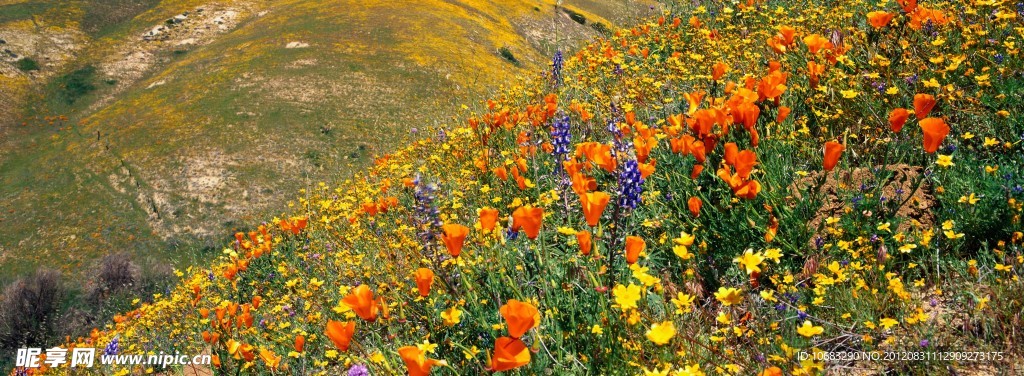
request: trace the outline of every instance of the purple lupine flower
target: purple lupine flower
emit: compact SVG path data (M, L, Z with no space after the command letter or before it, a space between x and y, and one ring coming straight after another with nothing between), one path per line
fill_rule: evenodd
M623 163L620 168L620 172L618 178L618 205L630 209L635 209L640 201L640 196L643 190L642 185L644 181L639 170L638 162L634 159L630 159Z
M120 352L119 341L119 337L115 337L105 346L104 351L104 355L116 355Z
M555 156L556 161L560 163L565 160L565 156L569 154L569 147L571 143L570 122L569 116L563 114L563 116L555 118L551 134L553 150L552 154Z
M437 231L442 225L439 215L439 212L435 204L435 193L438 188L435 184L427 184L422 181L421 177L417 176L414 180L414 219L420 240L424 246L424 250L429 252L431 246L436 238Z
M355 364L348 370L347 375L350 376L370 376L369 369L365 365L359 364Z
M564 63L563 53L560 50L555 53L552 63L552 78L554 85L556 88L560 86L562 82L562 71Z
M906 79L906 83L909 85L914 85L918 79L919 78L917 74L912 75L914 76L909 77Z
M515 240L518 236L519 233L510 227L506 230L505 237L506 235L506 240L511 241Z

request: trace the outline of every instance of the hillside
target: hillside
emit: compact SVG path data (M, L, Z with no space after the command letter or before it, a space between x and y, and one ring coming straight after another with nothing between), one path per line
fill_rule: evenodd
M666 5L664 13L553 60L545 74L450 112L451 120L423 126L413 139L350 179L307 186L289 204L290 212L225 242L208 266L182 269L180 285L71 344L122 354L169 352L214 355L211 371L221 374L516 374L772 375L857 374L1013 374L1024 368L1020 316L1023 310L1024 115L1020 113L1024 72L1020 54L1022 10L1002 1L903 1L881 4L848 2L818 5L789 1L751 1L735 5L689 3Z
M132 252L145 264L157 265L172 259L187 264L218 252L226 233L254 228L264 218L282 209L297 187L345 175L406 140L422 137L415 130L428 128L445 114L454 114L466 100L503 85L516 85L515 77L540 70L556 49L568 49L648 10L638 2L568 1L557 7L552 1L433 1L409 3L292 0L270 1L74 1L60 3L8 0L0 4L0 37L13 55L0 60L0 73L4 76L0 111L4 112L0 148L0 264L3 281L46 264L79 279L99 256L118 251ZM18 68L26 56L37 62L36 70Z

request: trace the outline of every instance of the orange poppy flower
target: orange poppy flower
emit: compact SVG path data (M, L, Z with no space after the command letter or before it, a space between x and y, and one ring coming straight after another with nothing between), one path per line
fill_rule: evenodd
M950 128L942 118L926 118L919 122L923 132L923 142L924 148L927 153L933 153L936 151L950 131Z
M269 350L265 349L260 349L259 354L260 358L266 363L269 368L275 370L279 367L282 357L277 355L273 352Z
M791 112L791 108L790 108L786 106L780 106L778 109L778 115L777 113L776 123L780 123L781 124L788 116Z
M688 24L692 27L696 29L701 28L702 24L697 16L691 16L688 20Z
M783 372L780 367L772 366L759 373L758 372L758 376L783 376Z
M582 194L588 192L597 188L596 179L588 177L581 173L577 173L572 175L572 188L574 192L578 194Z
M203 330L202 335L204 342L211 344L217 344L220 338L220 333L212 333L212 334L208 331L204 331Z
M636 152L637 160L642 163L647 161L649 157L650 153L653 148L657 146L658 140L656 137L634 137L634 147Z
M904 12L909 13L913 12L917 7L917 0L897 0L897 3L900 5Z
M592 164L600 166L607 165L610 158L611 160L611 149L609 145L603 144L596 142L583 142L578 144L577 145L575 154L577 158L584 158L592 163Z
M698 217L700 213L700 210L702 206L702 200L698 197L694 196L689 198L687 204L688 204L688 208L691 213L694 217Z
M809 83L812 88L816 88L820 80L821 75L823 75L826 67L825 65L817 63L813 61L809 61L807 64L807 71L808 75Z
M542 225L544 208L534 207L528 205L516 209L513 213L513 230L518 231L522 228L529 239L536 239L537 236Z
M446 224L442 226L443 235L441 237L450 254L454 257L459 257L461 253L465 240L465 239L469 232L469 227L459 224Z
M794 43L797 30L790 26L785 25L778 27L778 29L780 38L781 36L782 42L786 45L790 45Z
M733 111L734 121L743 125L745 129L749 131L752 130L758 119L760 114L760 108L755 104L751 102L745 102L736 106Z
M894 132L899 132L905 124L909 116L909 111L903 108L896 108L890 112L888 120L889 121L890 129Z
M752 180L746 181L733 188L734 193L737 197L744 198L750 200L754 199L758 195L762 188L759 182Z
M808 49L811 54L818 54L818 52L824 49L831 48L831 42L826 38L818 34L811 34L803 38L803 42L807 45Z
M764 237L766 242L772 242L777 235L779 224L778 219L773 215L770 220L769 225L766 232Z
M424 297L428 296L433 282L435 275L433 271L427 268L418 268L414 274L414 278L418 289L421 296Z
M506 320L508 330L510 337L519 338L540 322L540 314L537 308L529 303L519 301L514 299L509 299L499 310L501 316Z
M768 75L759 82L758 87L758 92L760 100L767 99L774 99L782 95L787 88L786 83L788 76L785 72L777 71Z
M519 339L507 337L501 337L496 339L494 353L491 359L490 370L494 372L499 372L513 369L529 364L531 357L530 351L525 344Z
M499 213L497 209L492 208L488 207L480 208L479 215L479 222L482 230L486 231L490 231L494 229L496 224Z
M651 159L649 163L639 163L638 168L641 174L641 178L646 179L652 174L656 171L656 165L655 160Z
M294 347L295 351L300 353L304 352L305 338L306 337L300 334L300 335L295 336L293 348Z
M625 240L625 254L627 263L631 265L637 261L639 256L641 252L645 249L646 245L645 241L641 238L636 236L628 236Z
M378 314L379 308L373 296L373 291L365 284L361 284L350 292L342 301L345 304L351 308L358 316L367 321L375 321Z
M279 224L282 231L289 232L293 234L297 234L303 230L307 225L308 221L308 217L292 217L290 218L281 220Z
M737 144L732 142L730 142L725 144L724 149L725 149L724 154L724 159L726 163L731 166L736 164L736 158L739 151Z
M867 13L867 18L870 25L876 29L882 28L888 25L895 15L891 13L882 11L874 11Z
M327 323L325 335L326 333L327 336L340 351L345 352L349 349L350 343L355 330L355 322L342 322L331 320Z
M491 171L500 179L504 181L507 181L508 177L508 173L507 169L503 166L495 168Z
M243 359L248 362L252 361L256 358L255 348L250 344L242 344L235 342L234 346L229 346L229 352L237 359Z
M773 36L769 37L766 43L775 53L780 54L785 54L787 50L787 46L785 44L783 39L779 36Z
M579 246L580 252L584 255L590 255L592 248L592 234L588 231L578 231L576 234L577 242Z
M611 155L611 146L606 144L598 144L598 146L593 149L593 153L587 156L593 163L608 172L614 172L617 165L617 160Z
M907 26L914 30L921 30L923 26L930 23L936 26L942 26L949 22L949 18L941 10L935 9L929 9L922 6L916 8L916 10L910 13L910 19Z
M914 101L915 115L918 120L926 118L930 113L934 107L936 103L934 96L927 94L915 94Z
M741 179L747 179L752 171L754 166L756 163L756 154L750 150L743 150L737 154L735 163L736 173Z
M579 163L574 159L570 159L562 162L563 167L569 176L575 175L580 172L583 165Z
M375 216L378 212L378 207L376 203L370 202L365 202L361 204L361 211L371 216Z
M433 366L438 365L442 366L446 364L444 361L432 359L426 357L426 352L415 346L405 346L398 349L399 354L406 366L409 376L425 376L429 375Z
M838 142L830 141L826 142L824 150L824 156L823 167L825 171L832 171L836 165L844 150L845 150L845 146Z
M699 164L703 164L706 160L706 146L702 141L698 140L694 140L688 147L689 152L694 156Z
M728 65L722 62L717 62L712 68L712 80L718 81L728 70Z
M703 170L704 166L700 164L695 164L692 170L691 171L691 179L696 179Z
M601 192L587 192L579 195L584 215L589 226L593 227L597 226L598 222L610 199L610 197L607 193Z

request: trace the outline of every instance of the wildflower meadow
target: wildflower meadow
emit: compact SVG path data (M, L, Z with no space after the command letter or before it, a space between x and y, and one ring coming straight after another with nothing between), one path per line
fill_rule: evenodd
M492 98L468 104L438 127L419 125L419 139L378 157L372 167L348 179L301 188L282 214L237 234L210 263L178 271L178 288L121 314L83 338L68 338L67 347L94 347L105 352L210 354L214 363L203 372L228 375L470 375L475 374L618 375L1021 374L1024 370L1024 281L1024 186L1024 38L1024 3L1002 0L840 1L744 0L661 3L663 13L575 50L556 53L545 73L503 86ZM103 369L109 374L182 374L180 370L128 366ZM78 374L66 368L42 367L29 373Z

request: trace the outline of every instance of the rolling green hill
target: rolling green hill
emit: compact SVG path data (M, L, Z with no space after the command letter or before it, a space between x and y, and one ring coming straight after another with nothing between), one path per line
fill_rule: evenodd
M474 1L371 2L294 0L214 2L141 0L112 2L73 1L59 7L47 2L0 1L0 36L18 57L3 60L0 109L5 115L0 146L0 263L3 281L41 265L56 266L73 275L88 268L98 256L126 250L151 261L182 260L219 250L223 234L254 227L310 182L341 176L387 151L458 110L466 98L518 83L514 77L544 69L556 49L567 49L650 11L645 3L611 1ZM19 64L25 57L40 63L39 70L21 70Z

